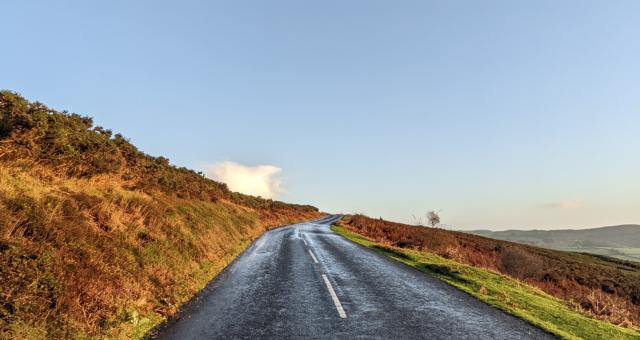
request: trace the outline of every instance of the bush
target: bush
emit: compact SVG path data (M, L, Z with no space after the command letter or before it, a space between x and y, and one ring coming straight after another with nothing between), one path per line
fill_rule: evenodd
M542 275L542 269L543 263L540 258L520 248L511 248L504 251L501 256L501 264L500 268L502 272L508 274L513 277L521 279L539 279Z
M588 294L582 297L575 307L580 312L591 316L595 318L609 322L624 327L631 327L633 324L632 317L625 300L617 296L605 293L599 290L593 290Z
M225 184L206 178L192 170L171 165L166 157L154 157L141 152L124 137L100 126L94 126L92 118L71 113L55 111L40 103L33 103L10 91L0 91L0 160L27 168L33 168L34 163L50 170L54 168L54 174L61 177L89 178L99 175L108 175L121 180L125 189L138 190L153 194L159 191L184 199L195 199L210 202L216 202L222 199L252 208L274 211L318 212L317 208L311 206L291 204L231 192Z

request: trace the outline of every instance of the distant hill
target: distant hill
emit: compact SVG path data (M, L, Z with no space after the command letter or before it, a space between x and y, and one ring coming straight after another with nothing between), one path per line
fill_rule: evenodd
M640 225L619 225L596 228L576 230L569 229L563 230L511 230L501 231L479 230L469 231L469 233L497 239L532 245L541 247L591 253L612 256L624 259L631 260L640 261Z
M640 225L619 225L598 228L575 230L576 229L554 230L511 230L501 231L479 230L469 231L471 233L496 239L507 240L522 243L552 248L559 247L636 247L640 247Z

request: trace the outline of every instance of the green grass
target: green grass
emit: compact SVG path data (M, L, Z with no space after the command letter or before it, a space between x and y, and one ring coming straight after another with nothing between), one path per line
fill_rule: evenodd
M238 256L251 244L250 240L240 242L233 247L229 253L224 256L221 260L214 263L209 263L198 272L192 275L198 292L202 289L221 272ZM147 332L166 320L167 318L155 312L151 312L138 319L131 320L132 325L130 330L124 329L118 337L126 338L131 335L131 339L142 339ZM193 289L185 289L179 292L177 297L178 305L184 304L195 295Z
M640 331L636 329L623 328L604 322L589 318L575 311L564 302L545 293L538 289L506 276L489 270L473 267L452 261L431 253L381 245L341 227L333 225L331 230L356 243L381 253L391 258L429 274L457 288L494 307L525 320L538 327L565 339L640 339Z

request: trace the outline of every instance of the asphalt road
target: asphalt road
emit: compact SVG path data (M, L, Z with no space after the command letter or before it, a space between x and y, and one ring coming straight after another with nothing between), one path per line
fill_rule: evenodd
M553 337L527 323L488 306L424 273L386 258L351 242L332 232L328 227L338 216L330 216L319 221L288 226L267 232L253 244L195 298L182 308L176 317L151 332L147 337L162 339L263 338L315 338L450 339L540 339Z

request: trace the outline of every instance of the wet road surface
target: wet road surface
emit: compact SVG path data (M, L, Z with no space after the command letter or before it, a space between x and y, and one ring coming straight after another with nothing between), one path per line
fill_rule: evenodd
M427 275L346 240L328 228L339 216L329 216L321 220L284 227L267 232L255 242L195 298L184 306L175 318L149 333L148 338L160 339L273 338L333 338L352 339L356 338L409 339L546 339L552 336L519 319L515 318L478 301L462 292Z

